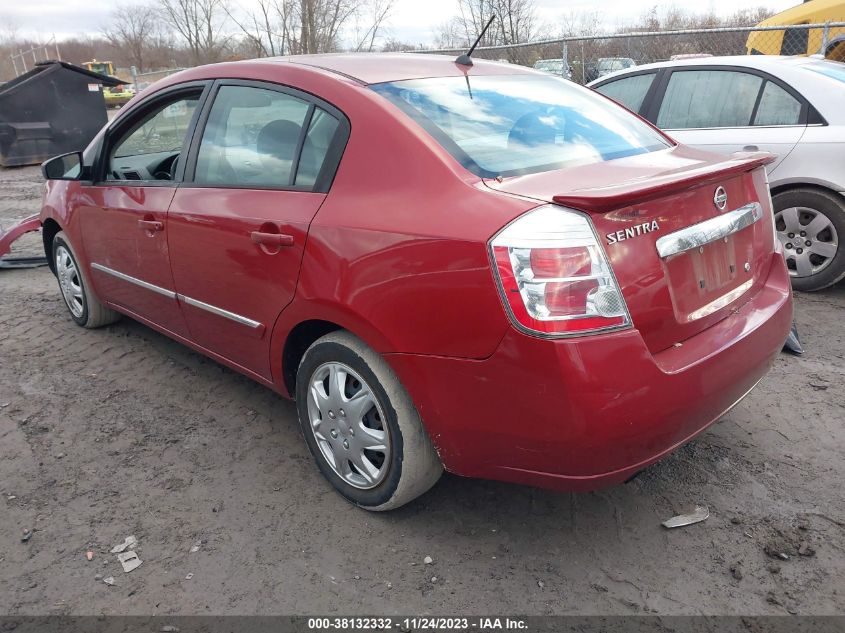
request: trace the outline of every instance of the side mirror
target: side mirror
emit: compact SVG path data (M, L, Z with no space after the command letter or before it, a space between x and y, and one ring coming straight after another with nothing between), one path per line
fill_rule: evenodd
M41 168L43 176L47 180L78 180L82 179L84 170L82 152L73 152L54 157L42 163Z

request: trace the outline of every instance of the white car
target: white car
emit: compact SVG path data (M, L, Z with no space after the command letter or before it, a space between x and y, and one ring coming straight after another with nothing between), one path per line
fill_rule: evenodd
M845 64L812 57L747 56L711 57L645 65L607 75L588 85L643 116L683 144L722 153L763 150L778 155L768 172L779 238L783 244L794 289L808 291L823 289L845 277L845 90Z

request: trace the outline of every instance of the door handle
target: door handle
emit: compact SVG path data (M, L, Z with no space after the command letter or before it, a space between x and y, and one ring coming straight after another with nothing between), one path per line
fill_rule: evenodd
M759 151L759 147L756 145L747 145L743 147L743 151Z
M270 246L283 247L289 247L294 245L294 238L292 235L275 233L269 233L257 231L253 231L251 234L251 238L254 243Z
M150 220L138 220L138 225L141 229L154 232L159 231L163 231L164 225L162 222Z

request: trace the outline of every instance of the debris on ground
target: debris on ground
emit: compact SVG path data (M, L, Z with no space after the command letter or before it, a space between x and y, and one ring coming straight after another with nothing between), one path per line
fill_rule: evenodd
M190 553L195 553L199 551L201 547L202 543L201 539L200 541L196 541L190 549Z
M540 589L544 589L545 585L545 584L543 580L539 580L537 581L537 585Z
M160 633L179 633L180 629L178 627L171 625L166 625L161 627L160 631L162 632Z
M194 576L194 574L192 573L188 573L185 578L185 580L191 580Z
M426 556L423 561L425 563L423 564L429 565L433 563L433 560L431 556Z
M117 553L117 557L123 568L124 572L128 573L139 567L143 562L134 551L129 551L125 552Z
M662 525L666 528L670 529L690 525L704 521L709 517L709 509L705 506L696 506L695 510L691 513L678 515L664 521Z
M436 576L432 576L431 578L431 582L434 583L436 583L438 579Z
M92 550L88 550L86 553L86 557L88 561L92 561L94 557L94 553Z
M115 581L114 577L110 576L109 577L103 578L103 582L108 585L110 586L114 586L115 585Z
M33 531L33 530L28 529L23 532L23 534L21 538L21 542L25 543L29 541L32 537L34 532Z
M780 538L775 538L766 543L763 547L764 551L769 557L785 561L790 559L790 557L797 554L794 547L786 539Z
M137 539L133 534L125 538L124 542L113 547L110 552L115 554L123 552L128 549L132 549L139 544L138 543Z

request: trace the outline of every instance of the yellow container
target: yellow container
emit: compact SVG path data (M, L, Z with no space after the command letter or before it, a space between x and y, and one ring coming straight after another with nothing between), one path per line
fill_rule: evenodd
M829 27L825 46L823 28L804 29L788 27L805 24L822 24L826 22L845 22L845 0L810 0L760 22L758 26L785 26L784 30L756 31L750 33L746 45L748 54L789 55L806 55L821 54L830 59L845 61L845 27Z

